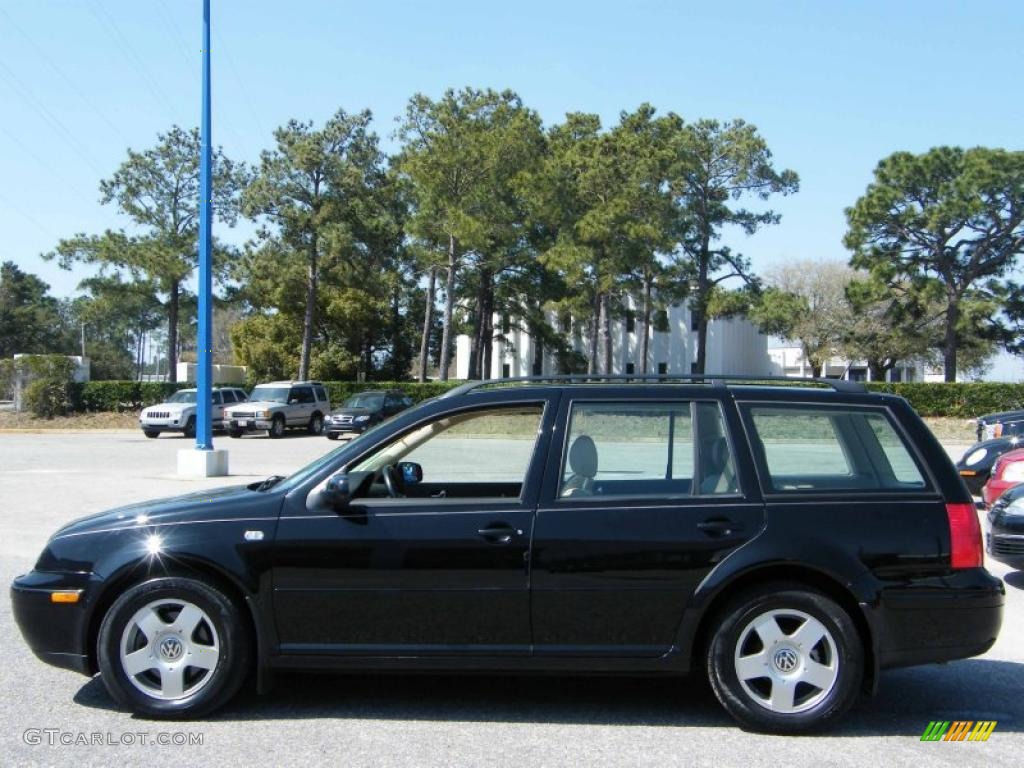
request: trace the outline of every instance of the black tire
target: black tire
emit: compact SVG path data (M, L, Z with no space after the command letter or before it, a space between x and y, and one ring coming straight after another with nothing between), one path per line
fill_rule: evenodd
M158 438L160 434L160 430L143 430L145 437L152 439Z
M251 642L241 616L241 607L215 587L190 578L166 577L153 579L130 588L115 601L104 617L97 639L97 656L104 685L117 702L139 714L153 718L170 719L200 717L223 705L234 696L244 681L250 666ZM190 603L206 614L189 639L192 643L199 633L215 632L219 652L213 669L203 670L185 664L182 673L195 689L191 694L187 687L180 698L160 699L143 691L129 678L121 662L121 645L126 629L138 612L158 601L166 604L167 619L173 621L175 602ZM148 671L132 678L155 687L162 686L163 675ZM174 635L173 625L168 622L166 635ZM135 632L135 640L149 642L144 636Z
M283 415L278 414L273 417L270 429L268 431L268 436L273 439L277 439L283 437L286 431L286 425Z
M233 428L229 428L227 431L229 436L232 438L241 438L243 434L243 430Z
M339 435L337 433L325 432L327 439L332 440L337 440L339 439Z
M742 725L756 731L786 734L824 728L838 720L858 698L864 671L864 650L856 627L847 612L829 597L808 587L793 583L770 583L740 594L720 613L708 643L706 664L711 687L723 707ZM831 668L834 681L826 688L803 682L793 683L795 711L775 711L771 699L776 679L801 681L804 669L811 667L815 660ZM735 655L742 640L745 645L739 650L741 656L764 652L766 675L762 678L748 678L746 685L740 682ZM797 644L800 615L814 618L828 634L808 650ZM769 647L762 646L760 632L748 630L756 618L775 617L774 627L780 630L780 640ZM796 664L793 673L777 671L776 661L784 666Z
M323 433L324 424L323 415L318 412L314 412L307 427L309 433L313 435L319 435Z
M190 416L187 421L183 429L183 436L186 438L191 439L195 437L196 431L196 424L194 416Z

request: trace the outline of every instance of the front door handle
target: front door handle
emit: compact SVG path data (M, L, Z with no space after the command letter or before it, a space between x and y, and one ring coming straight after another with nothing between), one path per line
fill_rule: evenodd
M701 531L713 536L728 536L743 529L743 524L737 521L721 518L713 518L698 523L697 526Z
M478 530L478 535L490 543L505 545L511 543L516 536L521 536L523 532L519 529L504 523L494 523Z

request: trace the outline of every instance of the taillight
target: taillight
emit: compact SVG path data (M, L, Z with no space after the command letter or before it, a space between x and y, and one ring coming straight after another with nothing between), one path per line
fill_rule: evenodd
M1024 461L1020 460L1012 460L1001 462L998 471L997 477L1007 482L1011 482L1018 483L1024 481Z
M981 567L983 563L983 553L981 533L976 508L973 503L946 503L946 509L950 532L950 553L951 567L957 569Z

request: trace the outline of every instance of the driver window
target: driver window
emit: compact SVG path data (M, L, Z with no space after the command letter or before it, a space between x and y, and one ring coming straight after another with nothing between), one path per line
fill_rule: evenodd
M543 406L530 404L450 414L422 426L387 445L352 468L352 472L374 472L377 476L366 495L372 496L395 495L446 498L515 498L520 495L538 436ZM403 484L401 472L393 471L399 462L412 462L422 467L422 480L413 484ZM392 490L388 492L385 473L391 470Z

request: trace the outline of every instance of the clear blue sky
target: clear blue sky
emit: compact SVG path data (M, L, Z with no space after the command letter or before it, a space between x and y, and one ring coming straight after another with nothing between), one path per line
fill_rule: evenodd
M291 117L321 121L338 108L372 110L387 147L396 117L413 91L437 96L448 86L511 87L550 124L572 110L596 111L607 121L645 101L690 119L741 117L761 128L779 164L801 174L801 192L774 205L783 215L782 224L752 237L729 237L761 270L780 258L843 257L844 209L862 192L878 159L895 150L921 151L938 144L985 145L1021 149L1024 2L616 2L444 2L396 2L213 0L214 135L230 156L253 162L270 142L272 129ZM38 258L63 236L123 225L115 209L98 205L97 181L117 167L127 147L145 148L170 124L196 125L199 109L201 0L0 0L0 256L42 276L58 295L71 294L83 273L70 274ZM217 236L241 241L245 233L220 230Z

